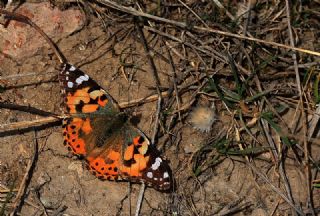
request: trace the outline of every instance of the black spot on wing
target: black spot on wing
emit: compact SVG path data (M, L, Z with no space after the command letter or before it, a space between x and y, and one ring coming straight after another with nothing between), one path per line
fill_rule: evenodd
M95 99L90 98L90 102L89 100L88 104L97 104L98 102L98 97Z
M133 158L129 159L131 160L124 160L123 163L125 166L129 167L136 163L136 160Z
M141 144L145 141L145 138L142 136L140 136L138 140L138 143Z
M92 86L91 86L88 91L89 93L96 90L100 90L102 88L100 86L96 85Z
M107 99L107 96L104 94L100 96L100 100L103 101Z
M134 147L134 154L140 154L140 152L139 152L137 147Z
M82 113L82 110L85 104L82 100L77 104L76 103L75 109L76 107L76 111L79 113Z

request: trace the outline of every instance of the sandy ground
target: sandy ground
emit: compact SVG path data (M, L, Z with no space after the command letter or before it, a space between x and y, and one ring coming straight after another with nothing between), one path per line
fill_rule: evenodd
M0 133L0 184L9 188L18 189L33 153L35 142L39 143L38 156L20 215L38 215L45 210L50 215L129 215L133 215L140 186L136 184L131 186L131 193L127 182L111 182L98 180L85 169L84 163L69 154L63 145L61 121L39 127ZM169 142L165 136L159 138L158 145L164 150L163 154L169 161L176 179L176 190L171 193L162 193L150 188L146 190L140 215L195 215L210 215L222 209L230 209L235 206L244 206L238 215L268 215L276 208L281 212L290 212L288 205L260 178L248 169L244 159L225 159L213 169L209 169L197 179L191 175L191 159L196 149L206 140L229 127L229 120L220 113L220 120L215 123L210 133L204 133L196 130L186 122L179 127L175 142ZM53 39L70 62L78 66L94 79L120 103L142 98L156 93L148 62L141 45L132 38L125 35L129 32L120 31L113 25L104 30L101 21L91 16L88 25L84 25L86 17L77 9L66 10L63 15L56 9L46 22L41 21L42 13L29 8L31 16ZM0 95L1 102L35 108L58 115L62 114L60 107L61 99L57 73L58 61L49 47L37 34L34 30L25 25L12 22L7 29L0 27L1 34L4 38L0 45L3 53L0 58L1 64L0 76L5 78L0 80L0 85L8 87ZM156 109L156 101L129 108L132 114L141 116L138 127L151 137ZM27 112L2 108L0 118L1 125L24 121L30 121L44 117ZM287 169L296 200L306 200L306 191L299 189L304 173L292 168L295 164L288 164ZM170 65L161 58L156 58L156 64L163 89L170 86ZM272 180L278 178L277 172L269 164L262 161L256 161L256 166ZM159 43L150 42L159 53L165 53ZM124 66L123 60L128 64L135 64L135 67ZM267 153L264 158L271 160L271 156ZM47 7L35 3L35 7ZM10 201L6 207L13 206ZM73 25L64 25L69 21ZM5 40L13 42L8 44Z

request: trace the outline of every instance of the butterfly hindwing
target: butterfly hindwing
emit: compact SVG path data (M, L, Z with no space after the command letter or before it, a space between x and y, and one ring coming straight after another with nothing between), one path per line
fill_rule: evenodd
M134 127L121 115L117 115L111 119L106 116L97 116L89 117L85 120L73 119L74 123L77 121L83 121L77 128L74 128L79 131L73 136L77 136L77 142L71 142L72 151L75 148L83 151L82 154L88 162L89 170L96 176L101 179L112 180L128 180L132 182L144 182L150 186L154 187L160 190L164 190L169 188L172 180L170 168L165 160L160 157L160 154L155 147L151 145L148 139L141 131ZM68 139L72 141L72 134ZM70 128L73 124L69 124Z
M82 137L81 139L80 133L90 133L92 129L90 124L86 119L78 118L67 118L63 120L63 127L64 145L68 146L68 150L76 155L83 157L87 154L85 143L83 139Z

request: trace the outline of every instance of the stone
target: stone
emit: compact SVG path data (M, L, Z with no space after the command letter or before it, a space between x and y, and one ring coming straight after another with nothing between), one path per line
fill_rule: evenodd
M39 26L52 40L56 41L69 35L82 28L85 22L85 17L80 10L72 9L61 11L57 8L52 8L49 2L45 2L41 3L23 3L15 12L26 16ZM2 25L0 25L0 49L2 53L16 59L23 59L34 55L41 47L45 46L49 47L48 43L44 39L35 29L24 23L11 20L6 28Z

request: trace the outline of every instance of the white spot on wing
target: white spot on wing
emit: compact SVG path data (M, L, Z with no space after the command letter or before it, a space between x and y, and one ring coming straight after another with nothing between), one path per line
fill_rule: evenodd
M80 77L83 81L87 81L89 79L88 75L83 75L85 76L80 76Z
M164 172L163 177L164 178L168 178L169 176L168 172Z
M158 157L154 160L156 161L152 164L152 167L151 165L152 170L157 170L161 164L162 160L162 159Z
M70 80L67 84L68 88L72 88L73 86L73 82L70 82Z
M72 64L71 67L70 66L69 71L71 71L71 72L76 70L76 66L75 68Z
M88 81L89 80L89 76L87 75L83 75L85 76L81 76L76 79L76 83L80 85L80 83L81 85L83 81Z
M82 77L78 77L75 81L76 83L80 85L83 81L81 78Z
M153 178L153 176L152 172L148 172L147 175L148 178Z
M89 77L86 73L83 77L84 82L85 81L88 81L89 79Z

